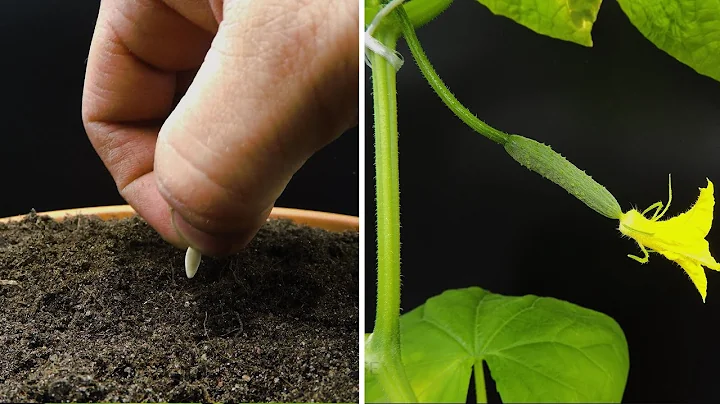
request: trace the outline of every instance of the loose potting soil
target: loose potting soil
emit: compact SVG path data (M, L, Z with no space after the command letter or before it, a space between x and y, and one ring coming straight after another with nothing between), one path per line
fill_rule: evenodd
M31 213L23 221L0 225L0 401L26 402L31 401L170 401L236 402L241 401L358 401L358 236L357 232L333 233L275 220L268 222L244 251L228 258L204 258L196 277L188 280L184 272L184 252L167 244L140 218L107 221L81 216L59 222Z

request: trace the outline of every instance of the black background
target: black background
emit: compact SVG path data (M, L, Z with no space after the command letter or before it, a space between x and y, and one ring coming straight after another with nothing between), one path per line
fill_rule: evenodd
M81 120L81 101L85 64L100 1L82 0L44 0L38 1L4 0L0 12L0 132L0 172L2 176L0 195L0 217L27 213L33 208L39 211L125 203L118 193L112 179L86 137ZM359 214L358 165L358 132L356 127L317 154L298 172L275 205L279 206L318 210L355 215Z
M406 61L398 76L402 242L402 308L407 312L446 289L480 286L493 292L510 295L534 294L559 298L611 315L624 329L630 348L630 372L624 402L717 402L720 398L716 382L720 352L716 323L720 320L720 274L708 270L708 296L706 305L681 267L654 253L646 266L626 258L626 254L641 254L632 240L620 238L617 222L602 217L552 183L516 164L500 147L467 128L444 105L424 81L403 41L398 46ZM496 16L478 2L457 0L443 15L418 31L418 36L435 68L460 101L490 125L547 143L607 187L625 210L667 200L667 176L673 174L673 202L668 213L672 216L690 208L709 177L720 185L720 83L698 74L655 47L631 24L615 1L605 0L593 30L594 47L590 48L541 36L505 18ZM366 328L370 330L374 321L375 275L374 237L367 233ZM374 209L371 136L367 136L366 212L371 215ZM714 228L708 236L712 252L720 259L720 230ZM370 94L370 70L366 68L366 94ZM372 113L365 114L368 133L372 127ZM365 108L371 112L372 98L368 95Z

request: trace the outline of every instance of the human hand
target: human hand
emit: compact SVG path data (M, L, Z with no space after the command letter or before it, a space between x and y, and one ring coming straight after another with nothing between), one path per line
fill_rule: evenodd
M179 247L193 247L210 256L236 252L246 245L264 222L291 177L312 154L358 122L359 37L357 0L135 0L102 0L90 51L84 87L82 117L89 139L113 177L122 196L165 240Z

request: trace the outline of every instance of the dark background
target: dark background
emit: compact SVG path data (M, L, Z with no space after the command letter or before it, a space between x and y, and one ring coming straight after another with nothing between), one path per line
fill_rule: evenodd
M33 208L39 211L125 203L118 193L112 179L86 137L81 120L81 99L86 60L100 2L89 0L44 0L38 1L4 0L0 13L0 119L0 171L3 175L0 196L0 217L27 213ZM358 165L358 132L356 127L316 155L298 172L275 205L279 206L318 210L355 215L359 214Z
M407 312L446 289L478 286L505 295L535 294L563 299L613 316L624 329L630 348L630 374L624 398L625 402L718 402L717 380L720 346L716 323L720 320L720 274L706 269L709 285L706 305L682 268L654 253L645 266L625 257L630 254L642 255L632 240L621 238L617 222L602 217L552 183L514 162L501 147L468 129L444 105L424 81L403 41L398 46L406 61L398 76L402 242L402 308ZM590 48L541 36L503 17L495 16L476 1L457 0L443 15L418 31L419 38L439 74L461 102L491 126L546 142L611 190L625 210L667 200L667 176L673 174L673 202L667 214L674 215L689 209L709 177L720 185L720 83L697 73L655 47L634 28L615 1L605 0L593 31L594 47ZM368 332L374 323L375 281L374 235L368 232L366 314ZM366 212L374 213L373 137L367 136ZM720 231L716 226L708 236L712 252L720 259ZM366 94L370 94L370 69L366 69ZM372 127L372 113L365 114L368 133ZM371 112L372 98L368 95L365 108Z

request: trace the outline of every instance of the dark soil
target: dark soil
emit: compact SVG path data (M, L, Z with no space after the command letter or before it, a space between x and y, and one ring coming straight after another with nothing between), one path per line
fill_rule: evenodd
M187 279L184 272L184 252L165 243L145 222L137 218L105 222L89 217L78 217L59 222L32 213L21 222L0 225L0 401L26 402L31 401L186 401L358 401L358 233L332 233L279 221L269 222L244 252L227 258L204 258L195 279Z

